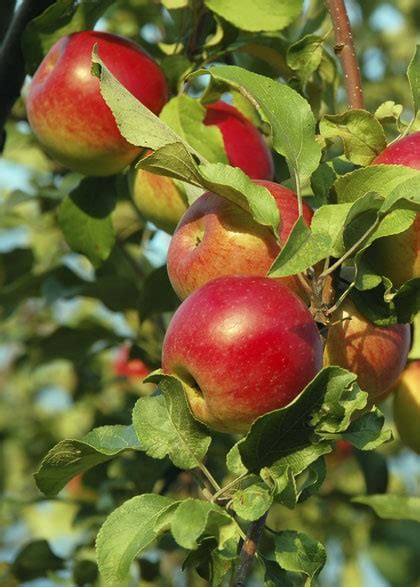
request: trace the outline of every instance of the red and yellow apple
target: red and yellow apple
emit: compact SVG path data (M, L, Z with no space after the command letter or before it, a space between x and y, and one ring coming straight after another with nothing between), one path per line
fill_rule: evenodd
M258 129L235 108L229 104L219 101L206 107L205 125L210 126L214 125L220 128L229 164L240 168L250 177L254 179L271 180L274 172L272 154ZM132 170L130 181L131 189L135 203L144 218L151 221L159 228L169 233L173 233L179 220L187 208L186 197L181 188L174 182L170 178L153 174L144 170Z
M91 31L83 31L63 37L56 42L45 57L32 79L27 98L27 115L33 131L48 153L66 167L87 175L105 176L119 172L138 156L140 149L130 144L122 137L112 113L101 95L99 80L91 74L93 46L97 43L99 56L111 72L129 92L156 114L160 112L168 97L167 85L160 67L141 47L129 40L113 34Z
M417 453L420 454L420 359L410 363L403 372L395 388L394 402L393 406L394 412L394 420L399 435L403 443Z
M123 345L118 349L114 365L114 371L117 376L128 378L135 378L142 381L150 372L150 368L139 358L129 358L130 349L128 345Z
M315 376L322 366L322 343L317 327L307 307L290 289L267 277L226 276L212 281L198 289L185 300L174 314L163 342L162 365L165 373L174 375L182 381L192 412L195 417L211 428L223 432L246 432L258 416L289 404Z
M394 286L399 287L409 280L415 277L420 277L420 213L417 213L415 222L405 231L396 235L384 237L375 241L369 250L370 257L373 261L378 272L392 280ZM416 132L401 139L390 145L376 157L372 164L400 165L420 170L420 132Z
M168 274L175 291L181 299L186 298L192 291L211 280L224 275L266 275L280 250L280 246L269 228L258 224L249 213L230 201L213 193L209 192L199 197L191 206L181 220L171 240L168 252ZM256 183L267 188L273 196L280 212L281 222L279 229L280 244L285 242L298 216L297 196L291 190L273 182L257 180ZM307 294L296 276L278 278L280 282L289 287L306 300ZM312 211L308 205L303 203L303 217L308 226L312 220Z
M372 323L359 312L351 301L347 299L332 316L332 324L329 329L324 352L324 366L335 365L348 369L357 375L358 383L362 390L368 393L370 402L375 401L394 385L403 370L406 363L410 345L410 328L408 324L399 324L386 327L378 326Z

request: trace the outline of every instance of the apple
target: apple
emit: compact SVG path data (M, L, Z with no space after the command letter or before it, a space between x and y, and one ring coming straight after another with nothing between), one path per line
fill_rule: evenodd
M250 177L254 179L272 180L274 171L273 162L271 152L258 129L235 108L229 104L219 101L206 107L205 125L210 126L215 125L220 129L229 163L233 166L241 169ZM180 187L168 177L159 176L140 169L133 169L130 178L131 191L136 205L144 218L151 221L159 228L171 234L173 233L179 220L187 209L187 203L185 195Z
M415 277L420 277L420 213L417 213L414 223L405 231L396 235L380 238L373 243L369 250L370 257L379 273L391 279L394 286L399 287L409 280ZM420 170L420 132L416 132L401 139L390 145L376 157L372 164L400 165Z
M224 275L266 275L270 267L280 251L280 247L270 229L257 223L248 213L237 205L211 192L207 192L198 198L191 206L181 220L170 242L167 261L169 278L175 291L182 300L198 287L215 278ZM298 206L296 194L287 188L273 182L255 180L257 184L266 187L272 194L280 211L281 223L279 231L281 244L285 242L298 216ZM307 294L296 276L290 276L277 279L307 301ZM309 206L303 203L303 217L308 226L311 221L313 213Z
M403 443L417 453L420 454L420 359L410 363L403 372L396 386L395 391L393 408L394 410L394 419L397 430Z
M315 376L322 366L322 343L317 327L307 307L290 289L267 277L253 276L224 276L209 282L190 295L175 312L164 339L162 357L163 372L177 377L182 381L192 412L196 418L214 430L235 433L246 432L254 420L261 415L289 404Z
M368 392L371 403L388 391L395 383L403 370L406 363L410 345L410 328L408 324L399 324L386 327L378 326L372 323L359 312L350 300L346 299L332 316L332 324L329 329L324 352L324 366L335 365L348 369L357 375L358 383L362 390Z
M125 345L118 349L114 365L115 374L120 377L131 378L138 378L143 379L150 373L150 369L141 359L137 358L129 359L129 353L130 351L129 346Z
M26 103L28 119L35 135L48 152L63 165L82 174L104 176L119 172L138 156L140 149L126 141L121 135L111 111L101 95L99 80L91 74L92 50L96 43L100 57L117 78L135 97L156 114L160 112L168 97L167 85L161 69L143 49L129 40L113 34L91 31L84 31L65 36L57 41L48 52L35 74L30 85Z

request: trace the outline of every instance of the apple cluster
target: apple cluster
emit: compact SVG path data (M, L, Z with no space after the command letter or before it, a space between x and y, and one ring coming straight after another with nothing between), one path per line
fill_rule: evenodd
M274 169L272 155L262 134L242 113L229 104L220 101L206 106L204 124L220 129L228 162L241 169L256 183L270 191L280 213L279 239L268 227L258 224L247 211L215 193L205 192L188 208L181 186L170 178L158 176L132 166L129 176L133 198L142 215L160 228L173 234L168 253L168 274L174 289L183 302L175 313L164 339L162 362L164 371L182 380L193 415L216 431L245 433L257 417L292 402L324 365L338 365L357 373L360 387L369 393L372 402L379 401L396 382L405 366L410 342L409 325L378 327L368 321L349 300L341 305L334 316L325 345L308 306L311 294L308 284L297 275L273 279L266 276L299 217L297 196L293 191L273 181ZM168 99L168 90L164 75L158 64L138 45L119 36L84 30L62 38L51 48L32 80L27 99L28 118L34 132L47 151L64 166L86 175L110 175L122 171L140 155L140 149L128 143L121 135L115 120L100 92L99 80L91 74L92 48L97 43L101 58L120 83L155 114L159 114ZM382 272L397 286L420 274L420 216L406 233L376 240L371 252ZM374 164L397 164L420 168L420 133L415 133L390 146L375 160ZM313 214L311 208L303 202L303 220L309 227ZM396 415L409 408L397 408ZM402 258L408 262L394 262Z

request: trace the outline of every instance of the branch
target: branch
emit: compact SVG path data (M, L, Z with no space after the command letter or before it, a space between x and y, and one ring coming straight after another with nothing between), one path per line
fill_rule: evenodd
M15 7L16 3L16 0L2 0L0 7L0 45L3 43L5 35L7 31L14 12Z
M267 511L263 516L251 524L241 549L240 558L235 580L234 579L233 587L244 587L246 583L247 578L250 571L252 562L257 550L258 542L262 533L268 513Z
M12 107L19 96L24 80L26 72L24 58L21 46L21 39L26 25L34 18L43 12L49 5L53 4L55 0L23 0L18 9L14 14L0 50L0 152L3 150L5 139L4 127Z
M350 24L344 0L325 0L326 5L333 23L335 34L336 43L333 50L340 59L344 74L344 80L347 96L348 104L350 109L360 109L364 107L361 76L357 58L353 42Z

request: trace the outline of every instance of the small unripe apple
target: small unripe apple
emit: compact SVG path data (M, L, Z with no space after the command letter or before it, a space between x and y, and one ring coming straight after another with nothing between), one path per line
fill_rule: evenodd
M235 108L229 104L219 101L206 107L207 111L203 123L208 126L216 125L221 132L229 164L242 170L253 179L271 180L274 172L272 154L258 129ZM144 170L133 170L130 181L132 194L138 208L144 218L151 221L159 228L169 233L173 233L180 219L187 208L186 196L170 178L153 174Z
M287 188L273 182L257 180L256 183L267 188L273 196L280 212L281 222L279 230L280 238L280 246L270 228L257 223L248 212L226 199L210 192L205 193L194 202L182 218L171 240L168 252L168 274L175 291L181 299L186 298L192 291L211 280L224 275L266 275L298 217L298 206L296 194ZM282 282L306 300L307 294L296 276L278 278ZM309 226L313 214L309 206L303 203L303 215L305 222Z
M394 403L394 420L399 435L403 443L417 453L420 454L420 359L410 363L403 372L395 388Z
M347 299L332 316L332 325L330 326L324 351L324 366L335 365L348 369L357 375L360 388L369 394L370 403L384 394L388 389L394 385L403 370L406 363L410 345L410 328L408 324L399 324L386 327L378 326L372 323L359 312L351 301Z
M212 281L198 289L185 300L174 314L163 343L162 364L165 373L174 375L181 379L194 416L211 428L223 432L246 432L257 416L289 404L315 376L322 366L322 343L317 327L307 307L290 289L267 277L226 276Z
M130 144L122 137L111 111L101 94L99 80L91 74L93 46L97 44L99 57L125 88L157 115L167 100L168 92L164 76L159 66L142 48L129 40L113 34L91 31L83 31L60 38L48 52L32 79L27 98L27 115L33 131L46 150L59 162L73 170L88 175L106 176L119 172L139 154L140 149Z
M399 287L409 280L415 277L420 277L420 213L417 213L415 222L405 231L396 235L380 238L373 243L369 251L378 272L392 280L394 286ZM390 145L376 157L372 164L400 165L420 170L420 132L416 132L401 139Z

